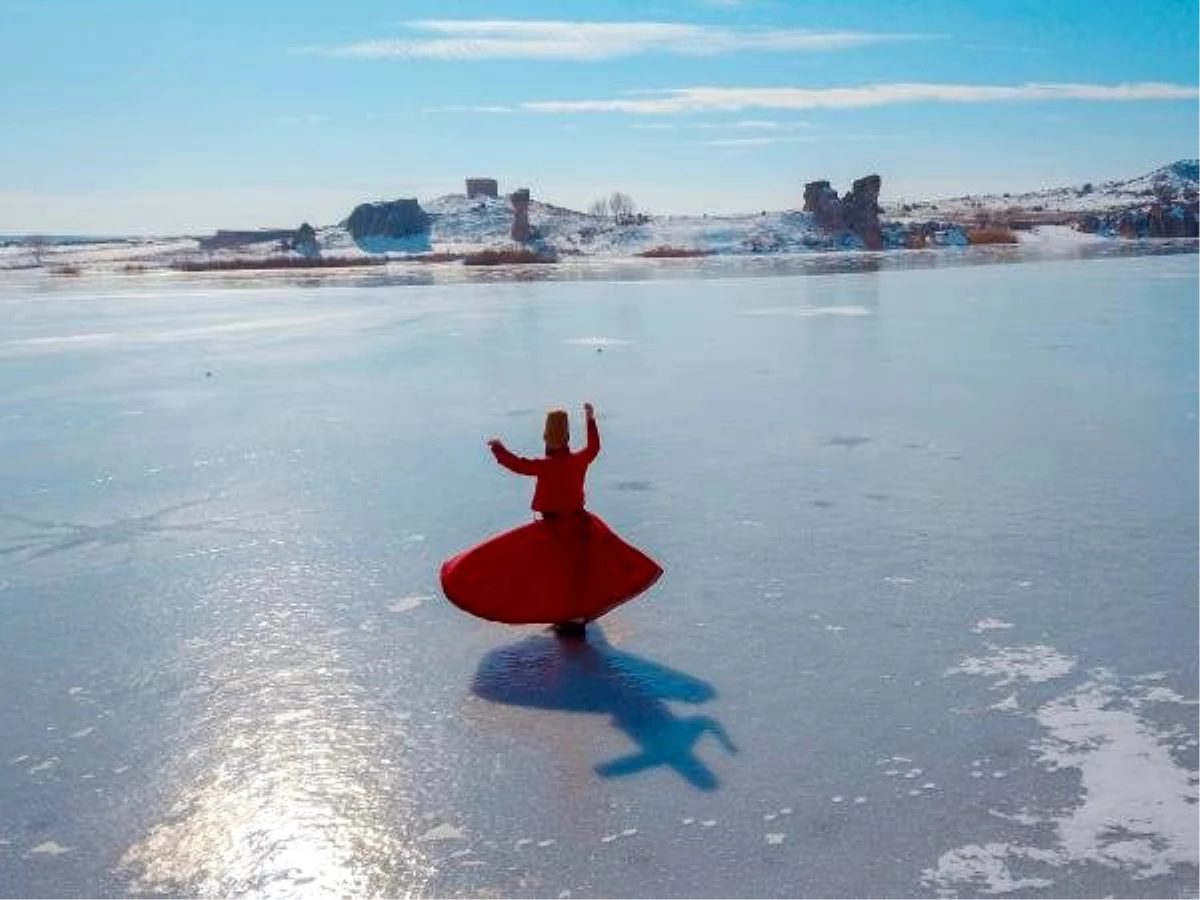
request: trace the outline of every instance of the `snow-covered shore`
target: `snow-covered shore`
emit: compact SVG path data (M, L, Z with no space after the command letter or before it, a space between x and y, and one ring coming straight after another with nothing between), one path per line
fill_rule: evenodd
M512 240L514 210L509 198L454 194L429 200L418 207L427 220L425 227L400 237L354 235L345 222L312 229L276 229L188 236L86 238L31 236L0 238L0 271L44 271L53 275L138 274L182 268L320 268L417 263L457 263L484 251L526 250L548 260L630 260L655 254L728 257L778 256L864 250L864 243L853 231L823 228L814 213L793 209L720 216L642 215L620 221L532 200L527 207L531 238L520 245ZM1198 164L1186 159L1131 180L1021 194L962 197L933 202L891 202L880 205L879 227L884 250L959 248L978 241L1011 243L1034 252L1050 252L1131 238L1156 238L1166 227L1173 239L1194 240ZM292 237L308 230L303 245Z

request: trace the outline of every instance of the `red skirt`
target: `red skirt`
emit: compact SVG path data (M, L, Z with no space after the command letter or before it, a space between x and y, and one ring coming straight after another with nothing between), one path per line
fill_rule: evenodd
M582 511L535 521L496 535L448 560L441 566L440 579L445 596L462 610L488 620L512 624L556 623L572 619L593 620L648 589L663 574L660 565L616 535L597 515Z

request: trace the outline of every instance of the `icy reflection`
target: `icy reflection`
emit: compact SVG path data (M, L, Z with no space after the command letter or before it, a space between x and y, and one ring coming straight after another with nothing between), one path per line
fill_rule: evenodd
M698 789L713 790L720 784L714 774L693 752L699 740L709 734L730 754L738 749L721 724L710 716L677 717L666 704L668 700L702 704L717 695L711 685L697 678L612 647L597 626L592 625L586 641L538 635L488 653L479 666L473 688L476 695L494 702L538 708L611 715L613 724L637 744L635 752L594 766L597 773L605 777L630 775L660 766L668 766Z
M434 870L403 823L414 801L410 785L387 783L410 772L401 760L387 760L382 735L404 728L401 722L384 728L366 690L355 681L339 650L341 632L323 620L318 606L294 595L297 580L318 581L329 573L293 568L225 578L209 601L215 611L242 619L214 640L189 640L183 665L195 678L180 700L180 732L169 741L184 758L159 776L164 788L177 794L168 816L125 853L118 868L129 878L130 893L180 893L191 896L406 896L420 893Z
M16 542L0 545L0 556L13 556L17 561L33 560L81 548L98 547L123 547L129 552L140 539L169 532L251 535L255 532L220 519L212 519L189 523L175 523L166 520L174 514L203 505L206 501L198 500L175 504L145 515L123 517L98 525L69 521L53 521L0 510L0 540L4 540L3 531L9 525L25 526L27 531L12 538Z

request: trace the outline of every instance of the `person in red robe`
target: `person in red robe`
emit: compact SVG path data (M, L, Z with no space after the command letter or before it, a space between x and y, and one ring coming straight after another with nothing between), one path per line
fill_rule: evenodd
M532 501L535 521L495 536L443 563L439 577L446 598L463 610L486 619L511 624L549 623L563 636L583 636L586 624L648 589L663 573L656 562L621 539L602 519L585 509L585 481L588 468L600 452L600 438L593 405L584 404L587 439L583 450L570 450L569 417L561 408L547 412L544 431L545 456L529 458L512 453L498 438L487 441L496 461L512 472L536 478Z

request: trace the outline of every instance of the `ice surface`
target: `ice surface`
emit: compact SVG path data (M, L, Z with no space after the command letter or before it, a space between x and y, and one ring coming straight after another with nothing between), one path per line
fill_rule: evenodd
M927 895L1170 896L1196 894L1197 258L1184 255L771 276L699 262L676 277L532 281L373 286L260 279L0 287L0 685L0 809L4 813L0 895L7 896L917 896ZM436 569L448 555L529 517L530 484L495 467L486 439L536 452L543 408L596 403L605 447L588 480L589 506L666 568L653 591L600 620L586 644L474 620L440 598Z

